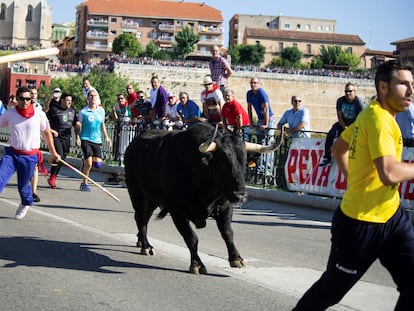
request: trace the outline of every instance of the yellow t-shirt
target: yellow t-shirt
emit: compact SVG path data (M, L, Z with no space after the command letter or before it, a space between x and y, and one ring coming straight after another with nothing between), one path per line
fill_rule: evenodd
M361 112L355 122L342 132L341 138L349 144L348 169L348 187L343 197L341 205L341 209L343 213L352 218L363 221L378 223L384 223L393 216L400 204L400 199L398 191L399 184L391 186L385 186L380 179L373 160L385 156L395 156L398 161L401 161L402 151L402 137L399 127L394 118L387 110L383 109L378 101L373 101L366 109Z

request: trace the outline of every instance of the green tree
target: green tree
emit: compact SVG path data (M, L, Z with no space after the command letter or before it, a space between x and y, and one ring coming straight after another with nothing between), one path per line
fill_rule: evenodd
M321 46L319 59L321 60L324 65L329 65L345 67L353 69L357 68L360 62L360 58L356 55L348 50L344 51L340 46Z
M355 70L358 66L360 63L360 58L353 53L349 52L350 51L346 51L339 55L339 56L337 60L337 65L344 66L348 66L351 70Z
M281 57L284 61L285 60L289 67L296 67L298 66L303 55L297 47L287 47L282 50Z
M176 44L174 48L174 52L175 56L179 59L185 59L185 57L189 54L194 51L195 47L194 47L196 43L200 40L200 35L194 33L194 29L187 26L184 27L183 27L182 31L177 33L176 37L175 35Z
M231 57L232 63L235 64L239 64L240 62L240 56L239 45L233 45L228 48L227 52Z
M158 51L157 47L154 41L150 41L146 47L145 51L145 55L148 57L152 58L156 58L155 57Z
M260 44L255 44L257 45L240 45L238 49L239 49L240 59L240 63L244 64L259 65L264 62L264 58L265 48L264 46Z
M88 75L87 77L90 81L92 86L96 88L100 96L102 106L109 115L116 100L116 95L120 93L126 93L125 87L130 82L126 77L122 77L115 73L110 73L106 71L97 71ZM73 105L77 111L78 111L85 106L85 100L82 91L82 81L84 79L80 76L71 76L68 78L51 78L51 86L42 86L39 90L39 98L44 102L50 101L53 89L57 87L61 88L62 92L71 94L73 99ZM137 84L133 83L135 90L139 89Z
M113 42L113 46L112 49L113 53L118 54L124 53L129 57L137 57L141 52L142 48L136 37L131 33L122 33L122 34L116 37Z

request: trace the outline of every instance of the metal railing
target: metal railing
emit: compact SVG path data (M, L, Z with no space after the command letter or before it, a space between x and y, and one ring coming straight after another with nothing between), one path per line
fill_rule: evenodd
M248 154L248 164L246 168L246 184L267 188L278 188L287 190L287 186L285 178L284 167L288 154L291 141L289 138L285 138L278 149L274 153L260 154ZM103 140L102 149L103 159L106 164L117 166L123 166L124 155L127 147L132 140L143 131L150 129L156 129L173 130L173 125L166 127L161 124L148 123L148 124L129 122L108 122L106 125L107 132L112 141L112 146ZM276 131L274 135L269 135L266 133L270 130L274 131L276 129L269 129L265 132L255 129L245 131L242 136L245 141L267 145L272 144L279 144L281 137L280 131ZM71 137L70 157L82 158L82 152L80 147L76 145L75 135ZM8 128L0 128L0 142L8 142L9 136ZM48 150L46 145L42 140L41 147L42 150Z

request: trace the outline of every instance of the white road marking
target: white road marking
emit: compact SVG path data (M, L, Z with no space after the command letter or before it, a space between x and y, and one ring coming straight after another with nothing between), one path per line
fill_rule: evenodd
M253 284L267 288L299 299L302 295L320 276L322 272L317 270L300 267L257 267L249 266L249 262L257 262L261 259L250 258L246 260L247 266L241 269L230 268L228 260L199 252L199 254L208 270L213 269ZM395 288L380 285L363 281L359 281L343 299L341 303L332 308L333 310L346 311L354 310L369 311L383 311L393 310L399 294ZM83 230L108 238L115 239L129 245L135 245L137 240L136 234L114 234L107 232L61 217L33 208L28 213L36 213L76 227ZM149 237L156 252L189 263L189 252L187 248L165 242ZM6 199L0 198L0 200L18 208L18 203L10 201Z

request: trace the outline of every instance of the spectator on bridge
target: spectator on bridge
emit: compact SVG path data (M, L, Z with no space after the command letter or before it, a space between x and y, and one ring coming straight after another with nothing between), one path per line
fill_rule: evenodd
M99 106L101 106L101 100L98 92L91 84L89 79L85 77L83 80L82 84L83 84L82 90L85 100L86 105L88 105L88 95L91 90L95 90L95 91L97 95L97 99L96 99L98 107Z
M127 101L126 100L125 95L121 93L120 92L117 96L117 102L112 108L112 112L114 121L121 122L129 122L131 119L131 114L130 107Z
M81 147L84 159L84 162L82 171L84 175L89 176L92 167L99 168L103 167L102 158L102 135L103 133L109 146L112 146L112 142L107 133L105 125L105 110L100 106L98 106L98 94L96 90L90 89L88 96L88 106L84 107L79 113L78 117L80 128L80 135ZM90 189L88 185L88 179L84 177L79 190L86 192L90 192Z
M18 189L21 201L15 215L16 220L24 218L33 202L32 190L30 184L30 180L33 174L35 165L42 161L42 154L39 149L40 147L40 133L41 131L53 161L59 161L60 157L55 149L49 123L44 112L36 109L31 103L30 90L25 87L19 87L16 94L18 103L14 109L8 109L4 114L0 116L0 127L8 127L10 135L9 142L9 147L5 147L5 153L0 161L0 192L2 191L13 174L17 172Z
M46 106L45 108L45 112L47 112L51 106L59 106L60 102L60 100L62 93L61 89L58 87L57 87L53 89L52 93L52 97L49 102Z
M248 112L250 123L251 128L257 127L260 132L261 130L260 136L265 136L265 131L267 131L267 136L272 137L274 134L276 127L276 121L273 114L268 96L264 89L260 85L260 81L258 77L253 77L250 81L251 90L247 91L247 96ZM253 112L252 106L257 114L257 124L255 125L253 121Z
M339 137L343 130L353 123L357 117L360 112L365 108L365 104L356 94L356 89L355 85L349 82L345 86L345 95L337 99L336 107L338 122L334 123L332 127L329 131L326 138L325 143L325 150L324 155L321 162L320 162L319 166L326 166L331 164L331 152L330 150L335 138Z
M153 120L154 116L153 115L152 105L150 100L145 99L145 96L144 91L141 90L137 92L137 96L138 100L136 102L132 103L130 107L132 115L132 121L135 122L141 123L145 125L150 124Z
M232 75L232 70L227 60L220 54L220 50L219 46L215 45L211 49L212 58L209 62L209 67L212 80L214 81L224 95L224 89L228 88L228 78Z
M176 97L173 92L168 92L168 101L165 105L164 112L162 119L163 124L163 128L167 129L171 128L171 125L176 128L182 128L183 126L183 122L177 110L178 105L178 101Z
M333 145L332 152L337 164L347 180L348 186L340 205L333 215L331 227L331 248L326 270L297 303L293 311L310 310L325 310L338 303L359 280L377 259L391 274L399 293L399 297L394 310L413 310L414 244L414 230L409 212L400 205L399 182L412 180L414 176L414 164L401 161L403 149L400 130L395 119L396 114L407 110L414 93L413 67L389 60L380 64L376 71L375 86L377 94L376 98L342 134Z
M414 147L414 106L411 102L407 111L405 111L397 113L396 120L400 128L402 135L403 141L403 145L406 147Z
M308 109L303 106L302 100L300 96L296 95L291 97L291 103L293 108L285 111L278 123L277 128L280 129L285 125L288 124L288 128L284 132L285 137L295 138L304 137L309 138L311 134L307 131L310 131L310 115Z
M190 127L197 123L198 122L204 122L205 120L201 118L201 112L199 106L193 101L189 99L189 96L187 92L180 92L179 94L179 98L180 102L177 105L177 111L180 115L184 124Z
M0 117L6 110L6 108L2 101L0 99Z
M225 89L224 94L225 102L222 109L222 117L224 125L224 129L227 131L233 131L238 134L242 136L244 129L250 125L248 114L241 104L234 98L234 92L230 89Z
M157 120L160 121L162 117L164 112L165 104L168 100L167 93L166 89L161 84L159 79L157 75L153 74L151 81L152 88L150 92L150 98L152 106L153 112L153 120Z
M202 84L205 89L201 93L201 101L203 105L203 114L209 124L222 126L223 124L221 116L221 110L224 103L223 93L220 90L219 86L215 84L210 75L205 76Z
M61 97L60 102L58 106L51 106L47 113L47 116L49 120L54 143L57 152L61 157L64 160L70 151L70 142L72 135L72 126L75 130L76 138L76 144L80 145L78 116L76 111L72 106L72 95L64 93ZM51 166L50 176L48 180L48 184L52 189L56 189L56 179L61 167L62 163L59 162Z
M128 93L126 100L127 100L127 104L130 105L134 102L136 102L138 98L137 97L137 93L136 93L133 85L131 84L133 83L128 83L126 87L127 95Z

